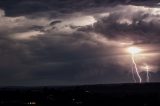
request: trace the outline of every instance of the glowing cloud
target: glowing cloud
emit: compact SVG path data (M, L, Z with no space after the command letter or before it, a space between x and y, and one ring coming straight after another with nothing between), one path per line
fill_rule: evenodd
M41 35L45 33L38 31L31 31L27 32L17 33L13 35L13 38L19 40L28 40L35 36Z
M128 52L132 54L133 55L141 52L142 50L140 48L136 47L129 47L128 50Z

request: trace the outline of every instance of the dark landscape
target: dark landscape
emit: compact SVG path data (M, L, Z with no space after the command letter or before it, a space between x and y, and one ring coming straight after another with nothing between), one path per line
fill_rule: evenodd
M98 85L91 85L71 86L55 86L51 87L47 86L43 87L1 87L0 92L0 105L30 105L41 106L68 105L66 106L75 105L86 105L90 106L95 105L101 106L99 105L112 106L156 106L160 105L160 84L158 83L145 83L143 84L118 84Z

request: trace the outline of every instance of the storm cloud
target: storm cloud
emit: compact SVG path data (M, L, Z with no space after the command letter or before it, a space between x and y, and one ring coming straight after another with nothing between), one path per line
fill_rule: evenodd
M120 83L128 83L132 81L130 57L126 52L127 47L136 45L144 49L144 58L138 61L139 69L144 65L142 64L147 63L151 65L152 69L151 73L153 77L151 81L159 82L159 59L160 23L160 13L159 2L155 0L152 1L148 0L106 0L102 1L98 0L82 0L77 2L77 0L11 0L6 0L4 1L0 1L0 72L0 81L1 85L57 85L84 84Z

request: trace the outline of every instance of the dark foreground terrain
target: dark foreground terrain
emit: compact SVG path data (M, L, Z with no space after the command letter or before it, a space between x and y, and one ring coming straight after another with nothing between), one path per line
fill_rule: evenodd
M12 105L17 106L19 105L24 106L28 105L41 106L59 106L84 105L91 106L95 105L100 106L148 106L160 106L160 84L156 83L151 83L149 84L128 84L98 85L72 86L68 86L62 87L64 86L58 87L4 87L0 88L0 106L7 105Z

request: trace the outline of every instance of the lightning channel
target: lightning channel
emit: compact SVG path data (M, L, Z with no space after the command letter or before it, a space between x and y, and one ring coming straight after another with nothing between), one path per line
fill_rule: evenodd
M147 76L146 81L149 82L150 82L149 71L149 67L146 63L145 65L146 71L146 78Z
M134 67L132 63L132 73L133 81L136 83L137 82L135 76L134 71Z
M142 79L138 71L137 65L135 61L135 58L133 57L135 57L133 53L132 56L131 54L133 64L138 78L139 79L139 83L143 82L142 81Z

